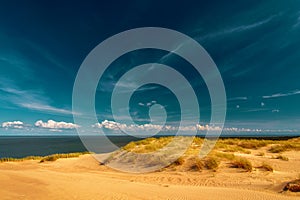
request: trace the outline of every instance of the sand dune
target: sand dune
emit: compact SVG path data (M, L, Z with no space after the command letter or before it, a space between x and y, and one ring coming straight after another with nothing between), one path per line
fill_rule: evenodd
M235 169L226 169L214 173L210 172L173 172L167 171L143 174L131 174L118 172L101 165L90 155L85 155L78 158L60 159L54 162L39 163L38 161L30 161L0 163L0 193L1 199L90 199L190 199L216 199L220 200L237 199L254 199L271 200L300 199L294 194L279 193L283 186L281 180L283 172L278 171L271 174L262 172L240 173L230 171ZM265 173L264 176L260 174Z

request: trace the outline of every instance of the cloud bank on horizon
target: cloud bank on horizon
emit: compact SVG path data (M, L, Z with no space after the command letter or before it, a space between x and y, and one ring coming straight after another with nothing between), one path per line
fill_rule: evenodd
M104 120L100 123L93 124L88 127L82 127L88 130L85 134L90 135L107 133L113 135L126 135L122 130L132 133L134 135L146 135L150 131L154 131L161 134L169 134L174 133L175 135L179 129L183 135L205 134L209 131L218 131L223 130L223 135L244 134L253 135L263 133L263 134L274 133L278 134L283 133L288 134L294 133L298 133L300 130L292 129L254 129L248 128L226 127L222 128L218 126L212 125L203 125L199 124L191 125L186 125L178 127L167 125L164 126L160 125L151 124L135 125L131 125L123 124L113 121ZM77 134L74 130L77 128L83 128L78 125L73 123L67 122L57 122L53 120L48 120L46 123L41 120L37 120L33 125L25 123L21 121L3 122L0 128L7 130L15 130L14 134L17 133L24 134L24 130L26 130L25 134L35 135L37 133L48 133L42 131L48 130L51 135L56 132L61 133L76 135Z

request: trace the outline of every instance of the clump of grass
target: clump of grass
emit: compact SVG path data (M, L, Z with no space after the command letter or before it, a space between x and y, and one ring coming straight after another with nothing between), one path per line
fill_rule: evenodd
M276 157L272 156L273 159L279 159L284 161L288 161L290 159L288 157L281 155L277 155L279 156L274 156Z
M178 159L174 161L174 164L177 165L183 165L185 161L186 160L182 157L179 157Z
M227 146L224 150L224 152L238 152L247 154L251 154L251 151L245 149L239 146Z
M0 163L3 162L18 162L28 160L40 160L40 162L50 161L54 161L60 158L66 158L79 157L80 155L89 154L89 152L80 152L76 153L72 153L60 154L55 154L47 156L29 156L22 158L12 158L10 157L0 158Z
M196 156L193 157L189 159L190 163L189 170L192 171L201 171L204 167L204 166L200 158Z
M258 149L262 147L264 147L268 145L268 142L264 140L251 139L248 139L240 141L237 145L243 148L250 149Z
M267 171L273 172L274 170L272 166L266 163L263 163L259 168L263 169Z
M139 153L147 153L156 151L164 147L172 141L173 137L169 136L171 137L150 138L149 138L133 142L131 142L124 146L122 149L130 152Z
M272 146L269 150L269 152L274 153L278 153L283 152L289 150L285 147L287 146L281 145L276 145Z
M193 144L195 145L199 145L199 146L203 144L204 139L203 138L195 137L194 136Z
M274 153L280 153L285 151L294 150L299 151L300 149L300 143L295 143L297 142L291 143L290 144L287 140L285 143L281 144L273 145L269 150L269 152Z
M265 153L263 152L259 152L255 155L258 156L265 156Z
M204 165L206 169L215 170L218 168L220 163L219 160L214 157L210 157L208 158L204 161Z
M248 160L244 158L237 158L239 159L235 159L232 163L232 167L234 168L238 168L246 170L247 172L251 172L253 167L252 168L252 163Z
M72 153L60 154L55 154L43 157L40 161L42 164L42 162L51 161L55 161L60 158L73 158L78 157L85 154L89 154L89 152L80 152L76 153Z
M28 157L20 158L14 158L8 157L0 158L0 163L3 162L18 162L28 160L39 160L43 157L39 156L26 156Z
M220 157L218 158L223 158L229 160L231 160L235 159L235 155L234 154L226 153L217 152L216 154L215 152L215 156Z

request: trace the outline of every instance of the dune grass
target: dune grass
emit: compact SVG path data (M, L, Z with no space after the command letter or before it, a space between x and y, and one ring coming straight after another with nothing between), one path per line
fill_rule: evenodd
M262 156L260 157L265 156L265 153L263 152L259 152L255 155L258 156Z
M188 148L185 153L171 164L165 168L187 169L189 171L201 171L205 169L210 170L217 170L221 162L229 163L231 167L243 169L247 172L251 172L253 168L252 163L247 159L242 156L236 156L235 153L250 154L254 151L259 150L255 155L258 156L265 156L265 151L272 152L281 152L291 150L300 150L300 138L296 138L285 140L257 139L235 138L223 138L218 140L210 153L204 158L200 159L198 155L206 139L198 137L194 137L192 144ZM141 153L147 153L156 151L171 143L174 138L175 137L170 136L166 137L154 138L149 138L134 142L130 142L121 149L128 152ZM262 168L267 171L273 171L273 167L268 164L264 163L262 165L256 168ZM279 154L278 156L271 158L275 159L288 160L288 158ZM184 140L185 136L180 136L176 138ZM125 155L124 160L128 160ZM176 144L180 146L180 142Z
M216 152L214 155L220 158L227 160L234 160L235 159L235 155L231 153L228 153Z
M18 162L28 160L40 160L41 164L42 162L51 161L55 161L60 158L70 158L79 157L80 155L89 154L89 152L78 152L74 153L71 153L55 154L47 156L29 156L22 158L14 158L10 157L0 158L0 163L3 162Z
M156 151L162 148L168 144L172 141L173 137L162 137L158 138L149 138L129 143L123 147L122 148L122 149L130 152L139 153L148 153Z
M189 166L188 170L191 171L202 171L204 169L204 165L201 159L197 156L192 156L194 157L190 157L188 161L190 163Z
M265 163L262 163L262 164L259 168L263 169L267 171L272 172L274 171L273 167L269 164Z
M245 158L238 158L234 160L233 159L232 164L231 162L233 168L238 168L246 170L247 172L251 172L253 168L252 165L252 163L248 160Z
M206 169L212 170L216 171L219 166L220 162L216 157L208 157L208 158L204 160L204 165Z
M279 156L272 156L272 159L279 159L284 161L288 161L290 159L288 157L281 155L277 155Z
M286 142L282 144L279 144L271 146L271 149L270 147L269 152L274 153L279 153L292 150L299 151L300 149L300 143L286 143Z
M26 156L28 157L20 158L16 158L8 157L0 158L0 163L3 162L18 162L28 160L40 160L44 157L38 156Z
M42 164L42 162L51 161L56 161L57 159L64 158L73 158L78 157L85 154L89 154L89 152L77 152L75 153L71 153L59 154L55 154L43 157L40 161Z

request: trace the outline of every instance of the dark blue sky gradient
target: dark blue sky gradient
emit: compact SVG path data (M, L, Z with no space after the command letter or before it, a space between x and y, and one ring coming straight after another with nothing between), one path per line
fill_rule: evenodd
M243 1L112 1L105 3L94 1L28 1L24 2L14 1L0 1L0 123L19 120L31 128L37 120L46 121L50 119L57 121L73 122L72 113L72 89L77 72L83 60L92 49L105 39L115 34L132 28L153 26L174 29L191 37L200 43L212 57L220 71L226 88L228 103L226 127L236 127L274 129L300 129L300 64L300 1L252 1ZM210 115L210 102L207 89L201 77L197 75L190 65L173 54L162 60L168 52L148 49L128 53L114 62L101 80L96 96L98 120L112 120L110 109L110 94L119 77L136 65L151 62L159 62L173 67L185 76L193 86L200 103L201 115L201 122L208 123ZM149 122L148 108L138 104L156 101L168 107L169 118L170 122L179 120L178 103L165 88L149 86L149 90L135 94L131 101L131 114L140 124ZM15 131L2 129L0 133Z

